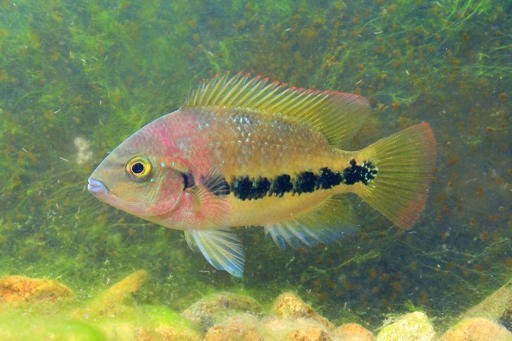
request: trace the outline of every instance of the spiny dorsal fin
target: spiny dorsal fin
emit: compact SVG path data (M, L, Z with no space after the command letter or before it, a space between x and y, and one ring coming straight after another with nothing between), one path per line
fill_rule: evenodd
M239 74L233 76L225 75L216 77L209 81L204 83L197 89L193 91L184 105L185 108L209 108L213 110L226 108L281 115L310 125L324 135L331 144L339 146L347 143L350 139L359 129L369 113L369 104L366 98L354 94L326 91L300 89L276 82L272 82L259 76L251 78L247 75Z

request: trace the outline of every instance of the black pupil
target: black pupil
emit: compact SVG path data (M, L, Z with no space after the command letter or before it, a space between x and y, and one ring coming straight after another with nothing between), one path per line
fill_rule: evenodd
M139 174L143 172L144 170L144 166L141 162L137 162L132 165L131 169L134 174Z

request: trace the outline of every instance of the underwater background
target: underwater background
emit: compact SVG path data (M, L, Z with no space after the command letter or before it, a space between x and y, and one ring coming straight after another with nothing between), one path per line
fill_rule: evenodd
M0 9L0 276L13 274L56 279L73 288L79 301L88 299L113 282L141 268L150 276L134 299L141 304L158 304L181 310L202 295L216 291L245 292L267 304L283 291L293 290L336 323L348 318L375 329L388 314L420 310L446 324L510 279L512 271L512 117L512 1L469 0L395 1L139 1L3 0ZM419 223L411 230L400 231L363 204L359 205L365 216L360 230L335 243L310 248L280 250L259 228L239 229L247 257L244 277L239 280L212 268L200 254L190 251L182 233L154 225L100 203L86 191L87 177L108 152L147 122L178 108L191 90L202 81L225 71L259 74L300 87L351 92L369 97L374 113L353 142L353 150L420 121L429 122L436 134L438 155L429 200Z

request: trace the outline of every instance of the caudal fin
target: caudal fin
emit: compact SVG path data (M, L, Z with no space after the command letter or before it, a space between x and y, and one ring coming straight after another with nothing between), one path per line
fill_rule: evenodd
M424 208L432 175L432 171L435 160L436 151L435 146L436 142L431 128L428 123L421 123L410 127L388 137L381 139L362 150L356 159L371 161L376 167L378 172L373 180L366 185L361 184L355 188L355 192L366 202L394 223L398 228L409 228L415 224Z

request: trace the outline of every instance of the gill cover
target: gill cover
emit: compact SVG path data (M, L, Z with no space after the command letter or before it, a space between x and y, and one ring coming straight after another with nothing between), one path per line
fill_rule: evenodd
M154 217L169 213L178 205L183 196L185 183L181 173L172 167L170 162L165 162L164 156L169 154L159 134L155 133L157 128L154 121L133 134L110 153L101 163L91 175L91 179L101 182L107 190L100 194L93 193L101 200L117 208L137 216L154 221Z

